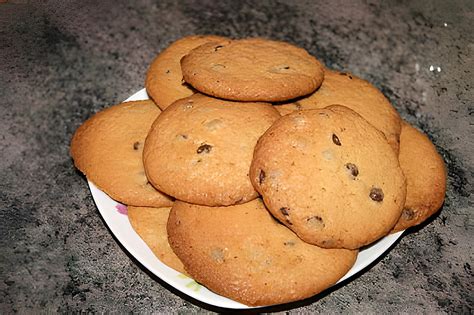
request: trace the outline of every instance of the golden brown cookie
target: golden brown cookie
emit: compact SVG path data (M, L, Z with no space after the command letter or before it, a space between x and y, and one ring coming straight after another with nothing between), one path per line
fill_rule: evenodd
M407 181L407 195L403 211L401 216L393 230L395 232L403 230L421 223L439 210L443 204L446 191L446 183L447 179L446 168L443 159L439 154L436 149L427 136L407 123L403 121L400 142L400 150L399 157L400 165Z
M183 82L183 76L181 71L180 60L185 55L191 50L205 43L216 41L221 41L226 38L210 35L194 35L182 38L174 42L162 52L158 54L151 64L147 72L145 84L147 92L160 108L164 109L176 100L190 96L194 94L194 90L188 85Z
M312 56L305 50L285 42L273 41L260 38L250 38L248 39L222 41L218 43L210 43L202 45L190 51L181 61L182 70L185 81L201 92L220 98L242 101L283 101L309 94L319 87L324 77L323 67L317 59Z
M171 248L168 241L167 227L167 223L171 207L162 208L140 207L128 206L128 217L132 227L136 232L148 246L159 260L168 266L181 273L185 273L183 265Z
M381 132L371 125L357 113L346 107L335 105L322 109L298 111L284 116L274 123L260 139L255 149L250 175L255 188L262 196L271 213L306 242L328 248L345 248L354 249L371 243L388 233L399 219L405 199L406 185L397 157Z
M383 132L388 141L395 151L398 153L399 141L399 137L401 129L401 119L398 113L384 95L378 89L368 82L349 73L333 71L326 69L324 80L320 88L311 95L288 104L275 106L283 116L295 110L318 109L335 104L343 105L357 112L376 128Z
M196 94L188 98L175 102L164 111L155 122L146 140L143 156L146 173L151 183L160 190L178 199L192 203L213 206L241 203L254 199L258 195L251 184L248 174L254 148L258 139L272 123L281 116L269 103L247 103L226 101L208 97L201 94Z
M341 249L325 249L305 243L286 227L274 220L259 198L248 203L226 207L208 207L176 202L171 211L168 223L169 243L184 265L187 272L197 281L219 294L248 305L267 305L285 303L302 299L315 295L336 283L353 265L357 255L357 251Z
M153 122L160 113L159 109L151 100L143 101L128 102L110 107L96 114L85 122L76 130L71 143L70 152L76 167L92 182L112 198L127 205L160 207L172 205L172 201L169 197L155 189L148 181L145 174L142 161L143 144Z

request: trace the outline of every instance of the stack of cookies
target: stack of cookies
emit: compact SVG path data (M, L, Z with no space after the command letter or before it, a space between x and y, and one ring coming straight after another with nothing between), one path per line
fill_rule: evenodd
M156 57L146 75L146 89L152 100L125 103L113 106L95 115L78 128L72 140L71 153L77 167L97 186L116 200L128 205L130 223L163 263L177 270L186 273L216 293L251 306L285 303L310 297L333 285L352 267L360 249L395 231L400 231L423 222L441 207L446 189L446 173L444 163L429 139L418 130L404 122L382 93L369 83L351 74L326 69L318 60L303 49L287 43L257 38L233 40L216 36L191 36L176 41Z

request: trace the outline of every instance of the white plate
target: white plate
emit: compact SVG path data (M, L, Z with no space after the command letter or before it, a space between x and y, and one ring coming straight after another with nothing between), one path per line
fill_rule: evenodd
M190 278L168 267L157 258L133 229L128 221L126 206L115 201L99 189L92 183L88 182L93 198L99 211L110 229L117 239L127 250L134 257L151 272L173 287L195 299L211 305L225 308L238 309L252 308L245 305L213 293ZM343 278L338 281L338 283L347 279L358 273L372 263L393 245L396 241L403 233L403 231L385 237L372 245L361 250L354 265ZM149 99L144 88L127 99L126 101Z

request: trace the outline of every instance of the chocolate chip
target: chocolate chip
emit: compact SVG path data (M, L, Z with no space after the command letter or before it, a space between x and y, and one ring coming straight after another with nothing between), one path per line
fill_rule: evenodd
M404 208L402 213L402 217L406 220L408 221L412 220L415 216L415 212L411 209L407 208Z
M271 73L280 74L287 74L292 72L287 70L290 70L290 66L284 64L280 64L280 65L271 66L267 71Z
M351 163L347 163L346 165L345 163L346 168L353 177L357 177L359 173L358 168L355 164Z
M138 142L136 142L133 144L133 148L134 150L138 150L140 145L140 142L136 141Z
M265 175L265 171L261 170L260 169L259 178L258 176L260 186L263 182L264 182L266 174Z
M325 227L325 225L323 219L319 216L311 216L307 218L306 217L306 222L309 227L313 229L319 229L319 230Z
M335 133L334 135L333 133L332 138L333 143L339 146L341 146L341 143L337 135Z
M223 47L225 46L219 45L215 47L214 50L215 51L217 51Z
M285 217L285 221L289 224L292 225L292 223L289 218L288 219L290 209L287 207L282 207L281 206L280 211Z
M341 75L348 76L351 80L352 78L352 76L350 74L343 72L338 73Z
M384 197L384 193L383 193L382 189L374 187L371 190L369 195L372 200L379 202L383 201Z
M204 144L201 144L198 148L196 152L199 154L204 153L208 153L212 150L212 146L208 144L202 143Z

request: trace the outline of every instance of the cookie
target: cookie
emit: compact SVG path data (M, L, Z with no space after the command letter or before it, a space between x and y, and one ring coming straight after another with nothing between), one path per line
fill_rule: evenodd
M324 80L320 88L316 92L305 98L300 99L291 103L275 106L283 116L284 115L296 110L315 109L323 108L330 105L337 104L343 105L355 111L383 133L394 150L398 154L399 142L399 137L401 129L401 118L389 101L378 89L368 82L349 73L333 71L326 69Z
M398 157L388 143L382 133L355 112L346 107L335 105L323 109L298 111L284 116L274 123L260 139L256 147L250 173L252 184L263 197L265 203L274 216L297 234L306 242L327 248L345 248L354 249L371 243L388 233L400 217L406 194L406 183L398 161Z
M443 204L446 191L446 186L447 176L445 164L438 152L427 136L407 123L403 121L400 142L400 150L399 157L400 165L407 181L407 195L403 211L401 216L394 228L393 232L401 231L421 223L439 210Z
M250 182L248 174L254 148L258 139L272 123L281 116L269 103L247 103L226 101L208 97L201 94L196 94L171 104L156 120L146 140L143 156L146 173L151 183L160 190L178 199L192 203L212 206L227 205L246 202L257 197L257 193Z
M248 203L226 207L210 207L194 205L178 201L172 208L168 223L168 232L170 245L183 263L186 270L194 279L219 294L247 305L255 306L277 304L300 300L314 295L333 285L348 271L355 262L357 251L341 249L325 249L303 242L295 234L272 218L259 198Z
M241 101L283 101L309 94L321 85L324 75L323 67L318 60L303 49L284 42L274 41L258 38L222 41L218 43L210 43L204 44L192 50L180 60L185 81L201 92L220 98Z
M148 181L145 174L142 159L143 146L148 132L153 122L160 113L159 109L151 100L143 101L128 102L110 107L96 114L81 125L76 131L71 142L70 153L74 161L75 166L92 182L112 198L127 205L161 207L173 205L170 197L156 190Z
M176 100L190 96L195 93L190 86L183 82L183 77L179 60L191 50L205 43L216 41L221 41L226 38L222 37L209 35L195 35L182 38L174 42L157 56L152 62L147 72L145 83L146 90L149 95L161 109L164 109Z
M160 208L128 206L128 218L132 227L152 251L158 259L166 265L175 270L182 273L185 273L183 265L171 248L168 241L167 227L167 223L171 207Z

